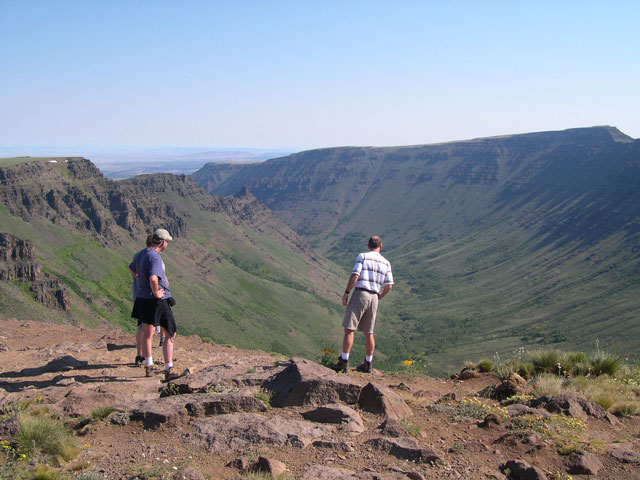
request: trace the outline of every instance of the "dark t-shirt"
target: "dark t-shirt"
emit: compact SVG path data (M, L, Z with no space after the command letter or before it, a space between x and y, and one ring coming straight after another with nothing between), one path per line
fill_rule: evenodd
M165 272L165 266L159 253L155 250L151 248L146 248L137 253L128 267L138 274L136 298L141 298L150 299L155 298L151 289L149 277L153 275L157 276L159 280L159 287L165 289L164 299L170 298L171 294Z

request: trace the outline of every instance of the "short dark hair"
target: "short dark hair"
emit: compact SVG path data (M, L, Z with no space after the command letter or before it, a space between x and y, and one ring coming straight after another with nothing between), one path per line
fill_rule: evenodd
M162 245L162 244L165 240L161 238L157 235L154 233L151 237L150 245L149 246L153 248Z
M382 241L380 237L378 236L371 236L368 242L368 248L373 249L371 250L376 249L382 246Z

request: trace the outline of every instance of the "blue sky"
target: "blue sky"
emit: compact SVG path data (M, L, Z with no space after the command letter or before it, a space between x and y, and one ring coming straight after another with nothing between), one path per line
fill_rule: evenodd
M344 145L400 145L433 143L489 136L611 124L634 138L640 137L640 27L640 2L630 1L348 1L299 1L27 0L0 0L0 146L151 147L247 147L297 150Z

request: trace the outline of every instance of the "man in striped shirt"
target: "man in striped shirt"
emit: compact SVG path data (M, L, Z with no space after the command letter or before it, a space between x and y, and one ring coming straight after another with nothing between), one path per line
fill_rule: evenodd
M352 273L349 279L342 301L343 305L347 307L343 322L344 331L343 348L342 353L337 362L332 368L338 372L346 372L349 367L349 354L354 342L354 333L356 329L364 333L365 341L366 357L364 361L356 370L365 373L371 373L373 356L375 348L374 330L378 301L388 294L394 284L390 263L380 253L382 249L382 239L377 236L372 236L368 243L368 252L359 255ZM354 293L349 301L349 293L355 287Z

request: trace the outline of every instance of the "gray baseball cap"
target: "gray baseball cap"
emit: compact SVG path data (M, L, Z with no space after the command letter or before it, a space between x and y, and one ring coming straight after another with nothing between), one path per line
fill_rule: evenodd
M169 233L166 229L156 229L154 233L156 236L163 240L169 241L173 239Z

